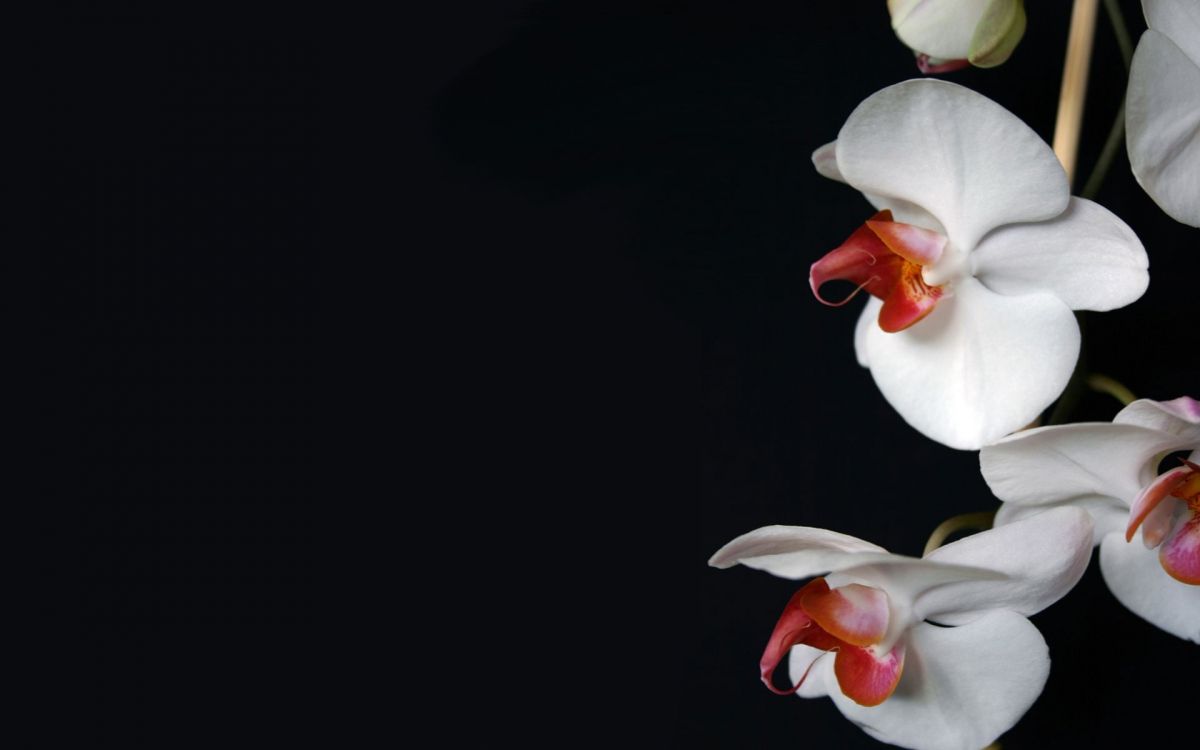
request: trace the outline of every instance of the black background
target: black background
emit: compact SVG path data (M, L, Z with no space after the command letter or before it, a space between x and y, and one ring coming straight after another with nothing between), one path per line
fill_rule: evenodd
M907 428L853 358L854 311L822 308L806 289L807 267L864 220L870 208L855 191L816 176L809 157L871 92L917 74L911 55L892 35L883 3L547 1L444 4L391 18L298 5L279 8L60 4L44 55L46 131L41 146L42 283L55 425L68 461L53 481L70 494L70 595L84 646L69 680L97 742L144 740L172 746L197 737L308 738L319 727L394 742L411 722L434 719L444 737L560 745L875 746L828 702L776 698L758 684L756 659L794 585L749 570L712 571L706 558L733 536L772 522L833 528L912 555L947 515L994 507L975 455L938 446ZM1094 567L1064 602L1035 617L1055 660L1045 694L1004 741L1006 748L1079 747L1138 737L1187 698L1180 691L1196 647L1161 633L1115 604ZM1194 230L1172 222L1137 188L1122 153L1098 198L1136 230L1151 256L1151 290L1129 309L1087 317L1089 364L1151 399L1195 393ZM1027 36L1005 66L944 76L993 97L1050 140L1070 4L1031 3ZM1124 74L1111 32L1100 18L1080 163L1085 177L1123 94ZM1111 419L1116 402L1088 395L1075 418ZM1144 26L1137 3L1122 2L1135 36Z

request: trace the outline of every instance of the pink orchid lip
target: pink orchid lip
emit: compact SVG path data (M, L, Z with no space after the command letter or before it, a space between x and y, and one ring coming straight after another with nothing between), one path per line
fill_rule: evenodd
M810 270L810 285L818 301L830 306L842 306L862 290L884 301L877 319L881 329L890 333L899 332L917 323L931 312L943 294L942 287L929 285L924 281L923 268L937 262L946 247L947 239L938 233L916 226L893 221L891 211L885 210L878 213L860 227L841 245L813 264ZM820 295L820 287L831 280L844 280L856 284L856 288L841 301L831 302Z
M796 684L789 689L777 688L773 682L774 671L795 645L805 645L827 652L835 652L834 673L842 692L857 703L866 706L878 705L888 698L896 688L903 670L905 648L900 644L880 656L872 647L883 639L887 629L889 614L887 595L881 590L855 583L831 590L823 577L810 582L794 594L779 618L760 660L761 680L775 694L786 695L795 693L803 684L816 661L812 662Z
M1187 585L1200 585L1200 509L1193 509L1166 542L1159 547L1159 560L1165 571L1176 580Z
M1132 505L1129 524L1126 531L1126 542L1131 541L1139 526L1143 528L1143 540L1147 549L1159 548L1159 563L1171 577L1185 584L1200 585L1200 465L1183 459L1183 465L1161 475L1141 492ZM1188 511L1175 521L1175 503L1162 503L1168 497L1184 501Z

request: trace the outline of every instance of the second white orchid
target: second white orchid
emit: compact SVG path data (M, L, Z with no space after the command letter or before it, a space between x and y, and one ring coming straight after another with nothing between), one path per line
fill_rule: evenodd
M1200 643L1200 465L1200 402L1185 397L1165 402L1142 400L1130 404L1109 423L1082 423L1039 428L1020 433L981 451L981 469L991 489L1005 503L997 515L996 523L1037 521L1037 513L1049 507L1079 506L1094 516L1101 571L1112 593L1130 610L1171 634ZM1187 458L1159 473L1160 458L1172 451L1192 451Z
M1112 310L1137 300L1148 286L1148 258L1139 240L1122 220L1098 204L1070 196L1066 176L1050 148L1018 118L984 96L940 80L907 81L876 92L854 110L834 141L812 155L818 172L860 190L880 212L811 268L810 284L821 301L823 283L843 279L872 294L854 333L858 362L868 368L884 396L910 425L934 440L958 449L977 449L1031 423L1062 391L1075 365L1081 338L1072 310Z

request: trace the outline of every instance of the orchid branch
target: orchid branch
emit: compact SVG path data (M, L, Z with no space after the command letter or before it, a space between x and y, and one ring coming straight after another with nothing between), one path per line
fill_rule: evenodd
M992 528L995 516L995 511L986 511L956 515L944 521L934 529L924 547L923 556L943 545L952 534L964 529L985 530Z
M1096 373L1087 376L1087 385L1094 391L1107 394L1118 400L1125 406L1136 400L1134 393L1120 382L1110 377Z
M1132 57L1134 48L1128 28L1117 0L1104 0L1105 10L1121 53L1126 70L1130 70Z
M1098 159L1081 192L1081 196L1088 199L1094 198L1098 192L1120 147L1124 142L1125 120L1125 104L1123 100L1113 121ZM1104 0L1104 6L1127 72L1130 70L1133 51L1132 41L1122 13L1116 0Z

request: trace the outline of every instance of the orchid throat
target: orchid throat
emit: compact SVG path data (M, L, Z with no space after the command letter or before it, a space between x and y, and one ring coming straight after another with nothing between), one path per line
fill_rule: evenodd
M1185 584L1200 585L1200 465L1183 459L1182 465L1161 475L1141 492L1132 505L1125 540L1131 542L1138 528L1142 529L1143 544L1150 549L1159 548L1159 563L1171 577Z

